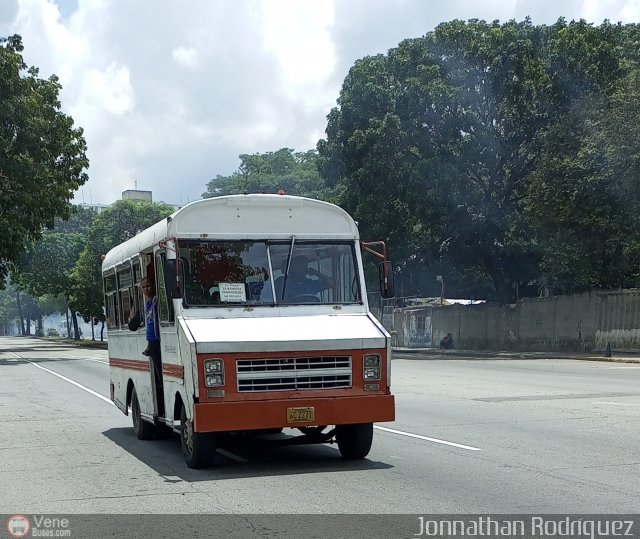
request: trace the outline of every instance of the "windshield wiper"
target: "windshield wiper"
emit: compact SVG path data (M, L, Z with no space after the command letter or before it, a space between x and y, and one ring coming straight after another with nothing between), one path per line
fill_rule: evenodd
M273 277L274 275L274 271L271 256L271 245L268 239L265 243L266 247L268 267L269 267L269 271L270 279L269 277L270 286L272 293L272 305L277 304L277 297L276 292L275 281Z
M284 276L282 291L282 295L281 299L284 300L287 282L288 277L292 258L292 254L295 243L295 235L292 235L291 240L287 261L286 268Z

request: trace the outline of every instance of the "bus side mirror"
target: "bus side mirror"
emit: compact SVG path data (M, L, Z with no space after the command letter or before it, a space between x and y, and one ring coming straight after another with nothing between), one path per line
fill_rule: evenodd
M183 288L182 283L185 281L181 278L179 282L177 280L178 270L181 277L184 277L184 272L181 259L180 262L175 259L165 259L165 282L168 295L174 299L179 299L183 297ZM181 266L177 266L178 261Z
M393 268L392 263L389 261L379 263L379 272L380 290L382 298L386 299L395 297L395 292Z

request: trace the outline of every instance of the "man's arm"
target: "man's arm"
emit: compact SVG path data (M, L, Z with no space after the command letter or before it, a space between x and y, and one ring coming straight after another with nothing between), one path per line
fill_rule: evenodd
M132 314L128 322L128 329L132 331L137 331L142 325L142 320L139 312L135 312L137 313L132 313Z
M334 279L311 267L307 269L307 275L314 276L318 278L316 282L322 285L322 289L321 287L320 290L325 290L334 287L335 283Z

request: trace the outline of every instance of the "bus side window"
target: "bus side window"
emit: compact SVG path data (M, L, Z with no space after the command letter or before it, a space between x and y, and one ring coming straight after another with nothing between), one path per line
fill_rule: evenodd
M131 315L132 301L132 272L130 267L125 267L117 271L118 289L118 297L120 317L119 321L122 326L126 326L127 323Z
M114 272L105 276L104 282L105 298L105 303L107 314L107 318L108 328L112 329L118 327L118 321L116 293L116 277Z
M133 266L133 277L134 297L132 298L133 302L133 308L134 312L141 313L144 311L144 302L142 292L140 287L141 279L141 267L139 261L134 261Z
M165 284L164 261L165 256L164 253L157 253L155 266L156 272L156 292L158 299L160 322L174 322L173 302L168 297Z

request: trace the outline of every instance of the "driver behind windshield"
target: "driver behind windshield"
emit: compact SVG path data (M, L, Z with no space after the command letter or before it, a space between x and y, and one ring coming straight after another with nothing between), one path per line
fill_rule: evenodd
M313 267L309 267L309 262L305 256L298 255L293 257L291 261L288 274L277 279L275 285L278 298L284 301L303 301L311 299L309 296L313 296L333 286L333 279L325 275Z

